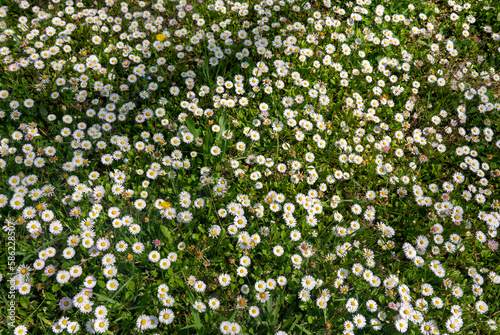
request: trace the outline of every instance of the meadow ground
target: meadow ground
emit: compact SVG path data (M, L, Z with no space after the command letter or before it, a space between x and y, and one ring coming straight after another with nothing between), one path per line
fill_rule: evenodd
M500 224L500 2L493 0L450 1L364 0L349 1L263 0L230 1L220 0L73 0L0 0L0 219L2 223L0 253L0 334L379 334L497 334L500 315L500 265L497 230Z

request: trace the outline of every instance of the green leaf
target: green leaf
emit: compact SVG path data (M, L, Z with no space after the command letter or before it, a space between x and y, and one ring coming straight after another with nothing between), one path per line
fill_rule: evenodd
M28 297L25 296L20 299L20 303L23 308L28 308L30 304L29 301Z
M199 137L200 132L197 130L193 121L191 118L186 118L186 123L190 131L195 137Z
M55 296L51 293L50 292L46 292L45 291L44 296L47 300L56 300Z
M297 327L303 332L309 335L311 335L313 334L306 329L305 328L305 327L299 324L296 324L296 328Z
M221 128L221 132L225 130L227 125L227 113L225 112L220 116L219 121L219 125Z
M204 153L205 155L210 157L211 156L210 151L211 147L213 144L213 139L212 132L213 131L209 130L206 135L204 139Z
M233 312L228 320L230 322L232 322L233 321L235 316L237 312L237 310L233 310L235 311Z
M118 305L116 306L122 305L121 303L115 300L101 294L95 293L95 292L92 294L100 298L113 304L114 305Z
M227 113L225 112L220 116L219 120L219 124L220 130L217 134L216 137L216 141L217 143L220 139L223 131L224 132L226 130L227 124Z
M167 239L171 239L172 238L171 235L170 231L163 225L161 225L160 228L163 234Z
M46 116L48 115L48 112L46 108L43 104L40 104L39 109L41 115Z
M482 250L481 253L482 258L487 258L490 254L490 250L486 249L487 250Z
M180 329L181 330L192 328L198 328L202 326L201 324L196 324L196 323L192 325L189 325Z
M298 322L298 320L299 322L302 316L299 314L293 322L292 327L291 325L290 330L292 330Z
M41 313L38 313L37 316L38 318L48 325L51 326L52 324L49 320L45 318L45 314Z
M119 289L115 292L111 298L111 299L115 299L116 296L122 291L124 287L129 287L130 282L134 283L131 281L137 276L133 275L135 276L130 277L127 282L123 285L120 286ZM127 291L125 295L125 300L129 299L126 297L130 296L130 298L134 294L129 291L135 291L135 283L134 285L134 289ZM128 295L129 294L131 295Z
M202 327L203 327L203 326L200 319L199 314L196 312L194 312L193 315L195 321L194 326L194 327L198 329Z

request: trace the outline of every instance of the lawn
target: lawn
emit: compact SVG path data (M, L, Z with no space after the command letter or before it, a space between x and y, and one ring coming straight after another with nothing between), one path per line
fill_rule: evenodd
M0 334L269 334L273 335L318 334L499 334L500 311L500 262L497 232L500 222L500 3L495 0L448 1L366 0L347 1L249 0L150 0L0 0L0 301Z

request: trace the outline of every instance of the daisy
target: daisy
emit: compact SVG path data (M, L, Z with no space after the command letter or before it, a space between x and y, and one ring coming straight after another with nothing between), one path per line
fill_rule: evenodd
M77 278L81 276L83 272L82 267L78 265L75 265L70 268L69 272L72 278Z
M220 285L224 287L230 285L231 281L231 277L227 274L222 274L218 277L219 283Z
M68 332L68 333L73 334L77 333L80 329L80 326L78 322L72 321L73 322L69 322L66 328Z
M27 334L28 334L28 332L27 327L23 325L18 325L20 326L16 326L14 330L14 334L22 335Z
M359 304L358 306L358 301L354 298L349 298L346 304L346 309L351 313L353 313L357 311Z
M204 303L197 301L196 300L192 306L197 312L202 313L206 311L206 307Z
M105 318L99 318L95 319L94 324L93 323L94 328L97 333L105 333L108 329L109 325L109 321Z
M310 300L310 291L306 289L302 289L298 294L299 298L301 301L306 302Z
M259 316L260 312L258 307L256 306L251 306L249 309L249 314L251 317L255 317Z
M268 291L264 291L264 292L257 293L255 296L258 301L262 303L265 303L270 297L270 293Z
M145 315L140 315L136 321L136 327L140 330L145 330L149 328L150 321L150 317Z
M353 322L356 327L360 329L364 327L366 324L366 320L364 316L360 314L356 314L353 318Z
M352 334L355 326L354 325L351 321L348 320L344 322L344 332L348 334Z
M367 308L370 312L374 312L376 311L378 307L376 302L373 300L368 300L366 303Z
M71 309L73 305L73 301L71 298L67 297L63 297L59 302L59 306L62 311L65 311Z
M56 279L59 284L63 284L67 283L70 279L71 277L69 272L63 270L59 272L58 271L56 278Z
M220 303L218 299L214 298L210 298L212 299L209 299L208 306L209 304L210 309L215 310L216 310L220 307Z
M144 244L140 242L137 242L133 244L132 247L133 252L137 254L141 254L144 250L145 249Z
M110 242L108 238L102 237L104 238L99 238L96 242L96 246L99 251L104 251L108 249L110 245Z
M199 293L204 292L206 288L206 284L205 283L201 281L197 281L194 285L195 290Z
M444 307L443 302L441 298L437 297L433 297L431 300L432 304L434 307L440 309Z
M398 331L402 333L405 333L407 331L408 327L408 321L405 319L400 319L395 321L395 326Z
M479 300L480 301L477 301L475 305L476 309L479 314L483 314L487 312L488 310L489 309L487 304L483 301Z
M278 285L280 285L282 287L286 285L287 284L287 280L286 277L282 276L279 276L277 279Z
M279 257L279 256L283 255L284 251L284 249L280 246L278 245L273 248L273 252L275 255L275 256ZM300 262L299 258L297 258L296 262Z
M30 293L31 289L31 285L28 283L24 283L18 288L18 292L22 295L26 295Z
M303 277L301 281L302 287L307 290L312 290L316 286L316 282L314 278L311 276L307 275Z
M166 308L162 310L161 310L158 318L160 322L167 325L173 322L174 316L174 312L170 309Z

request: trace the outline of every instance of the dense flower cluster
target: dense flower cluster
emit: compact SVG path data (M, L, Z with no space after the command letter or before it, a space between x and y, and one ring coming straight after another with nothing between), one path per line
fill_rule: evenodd
M16 293L17 315L13 333L180 333L192 327L200 333L245 334L344 333L391 331L426 334L458 334L467 324L470 331L484 333L497 331L497 294L500 283L497 230L500 225L499 86L500 25L487 1L469 3L356 0L347 2L279 0L216 1L157 0L151 1L15 0L0 9L0 165L0 215L3 237L15 234L17 251L8 266L1 267L0 280ZM1 256L7 259L10 253L2 247Z

